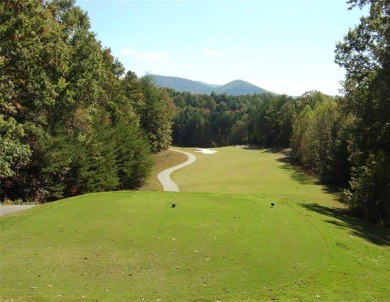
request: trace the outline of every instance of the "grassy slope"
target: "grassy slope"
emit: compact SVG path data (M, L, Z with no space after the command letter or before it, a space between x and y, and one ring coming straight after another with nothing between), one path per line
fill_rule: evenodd
M185 301L388 301L390 287L389 248L385 243L386 231L346 217L336 208L332 195L324 193L323 188L313 185L310 180L295 172L282 162L275 162L281 155L260 151L250 151L233 148L222 148L217 155L199 155L196 163L174 173L174 177L184 190L214 193L121 192L92 194L61 201L9 216L0 219L1 257L1 298L7 301L75 301ZM231 170L241 171L239 162L245 169L245 174L236 173L232 180ZM173 201L179 205L174 209L169 208ZM274 208L270 207L270 200L277 202Z

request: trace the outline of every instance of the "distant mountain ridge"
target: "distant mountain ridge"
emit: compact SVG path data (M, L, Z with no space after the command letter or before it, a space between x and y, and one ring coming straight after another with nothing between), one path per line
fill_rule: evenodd
M157 86L173 89L180 92L188 92L196 94L210 94L213 92L220 94L227 93L225 94L236 96L240 95L253 94L269 93L269 91L248 82L241 80L235 80L224 85L215 85L206 83L199 81L195 81L183 78L178 77L157 75L151 74Z

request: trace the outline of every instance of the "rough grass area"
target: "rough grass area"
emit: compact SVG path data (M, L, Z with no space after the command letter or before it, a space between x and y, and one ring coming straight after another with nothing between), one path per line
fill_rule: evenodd
M192 186L197 192L170 193L166 192L119 192L91 194L64 200L0 218L1 255L0 260L1 275L0 292L3 301L255 301L389 301L390 283L390 254L388 230L350 218L337 205L333 195L326 193L326 188L315 185L313 179L302 180L280 155L259 150L243 150L236 148L221 148L217 155L200 155L194 164L174 173L174 178L189 191ZM246 173L241 173L237 161L241 162ZM234 175L225 165L239 172ZM172 203L178 204L175 208L171 208Z

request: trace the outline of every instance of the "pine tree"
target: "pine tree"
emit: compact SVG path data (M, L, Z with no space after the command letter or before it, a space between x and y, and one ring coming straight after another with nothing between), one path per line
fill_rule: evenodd
M172 123L174 112L174 106L173 102L166 91L159 89L154 83L152 77L147 75L141 78L141 84L142 90L145 100L145 104L141 112L140 119L141 117L141 126L144 130L147 136L151 150L155 153L165 150L169 147L172 139L171 135L172 133Z

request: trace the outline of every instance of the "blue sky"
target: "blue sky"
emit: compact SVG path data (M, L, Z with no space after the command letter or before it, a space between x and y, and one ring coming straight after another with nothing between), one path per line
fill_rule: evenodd
M340 94L341 82L344 78L345 71L334 63L334 52L336 43L342 40L348 29L355 26L364 12L356 8L351 11L344 0L77 0L76 4L88 13L91 23L91 28L104 47L110 47L114 56L128 69L140 76L150 73L162 75L183 77L212 84L223 84L238 79L247 81L273 92L298 96L309 90L318 90L331 95Z

